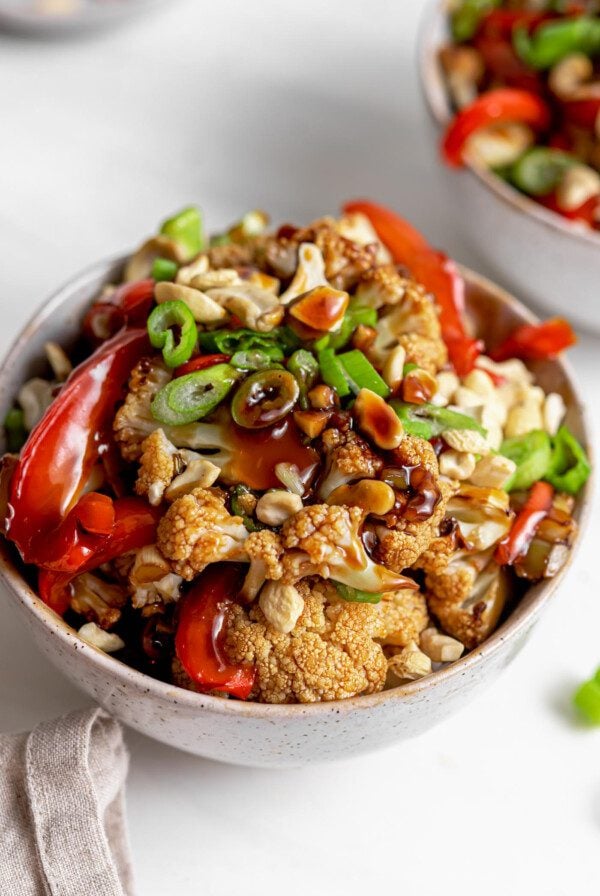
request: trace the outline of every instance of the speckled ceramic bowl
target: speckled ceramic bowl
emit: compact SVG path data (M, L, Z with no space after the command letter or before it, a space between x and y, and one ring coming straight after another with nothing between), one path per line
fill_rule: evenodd
M309 705L275 706L243 702L196 694L148 677L80 640L75 631L43 604L25 581L12 548L0 538L0 572L38 646L66 676L117 717L148 736L197 755L236 764L269 767L294 766L366 752L417 735L447 717L485 688L521 649L530 630L564 574L531 588L510 616L484 644L459 661L425 679L382 693L338 702ZM21 382L42 371L43 344L50 338L68 347L79 331L83 311L104 285L119 277L122 259L95 265L54 295L24 329L2 366L0 374L0 418L5 415ZM503 338L515 325L534 320L532 314L507 293L466 269L470 313L480 334L494 342ZM540 363L535 371L543 387L562 392L568 407L568 423L585 445L589 441L585 418L569 368L561 361ZM579 500L576 515L581 525L587 494Z
M600 302L598 298L598 284L600 280L600 234L581 224L567 221L516 190L486 169L467 167L459 171L443 166L448 199L458 211L455 217L455 225L478 253L492 274L516 292L555 314L568 315L585 328L600 332ZM429 110L435 123L431 139L439 142L441 131L453 115L438 56L439 48L448 41L446 3L432 0L422 23L419 48L419 64L421 84Z

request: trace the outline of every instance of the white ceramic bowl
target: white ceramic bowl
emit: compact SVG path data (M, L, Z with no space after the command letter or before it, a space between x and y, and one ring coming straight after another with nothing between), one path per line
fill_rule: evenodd
M519 192L487 170L469 167L459 170L444 167L449 200L458 211L454 222L494 276L518 294L529 298L548 311L574 319L584 328L600 331L600 236L582 224L569 222ZM419 66L422 89L436 126L432 140L440 140L442 128L453 115L438 58L438 50L448 39L447 15L443 2L436 0L430 6L422 24L419 45Z
M126 724L160 741L204 757L242 765L273 767L295 766L370 751L419 734L456 711L490 683L522 647L531 628L565 573L531 588L503 625L480 647L452 665L422 680L382 693L335 702L307 705L276 706L242 702L198 694L152 679L82 641L73 630L38 598L25 579L14 549L0 538L0 574L41 651L73 682ZM23 330L0 369L0 419L7 412L20 385L30 376L43 371L43 342L54 339L67 347L77 336L84 310L105 284L117 280L124 260L120 259L95 265L56 293ZM468 303L476 327L483 337L492 327L496 339L501 339L516 325L534 320L533 315L507 293L466 269ZM569 368L561 361L539 363L535 371L542 386L562 392L568 407L568 423L585 445L589 433ZM587 492L578 500L576 516L582 525Z

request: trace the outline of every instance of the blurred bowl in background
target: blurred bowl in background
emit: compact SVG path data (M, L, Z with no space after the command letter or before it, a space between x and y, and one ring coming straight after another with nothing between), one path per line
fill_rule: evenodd
M163 4L166 0L0 0L0 28L22 34L44 37L60 36L115 25L137 14L148 11Z
M488 170L472 167L456 170L445 167L440 157L440 164L445 170L445 182L449 197L456 209L455 224L496 279L550 312L567 316L585 328L600 332L600 235L582 224L569 222L522 194ZM441 131L453 114L438 56L439 48L449 40L446 4L435 0L428 9L421 28L418 52L421 84L428 107L436 126L434 139L439 142Z

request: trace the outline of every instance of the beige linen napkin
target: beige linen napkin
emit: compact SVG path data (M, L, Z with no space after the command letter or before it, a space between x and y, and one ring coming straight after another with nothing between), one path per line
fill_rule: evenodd
M30 734L0 735L0 893L7 896L133 896L133 885L130 855L124 820L124 784L129 761L119 724L99 708L91 708L39 725Z

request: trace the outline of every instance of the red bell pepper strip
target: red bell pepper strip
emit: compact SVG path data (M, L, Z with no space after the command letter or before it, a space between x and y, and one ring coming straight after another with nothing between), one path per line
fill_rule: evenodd
M442 253L432 248L421 234L408 222L385 207L365 200L347 202L342 208L345 213L361 213L369 219L381 241L387 246L395 262L406 266L434 297L439 308L442 336L448 348L449 356L459 376L463 376L470 372L480 351L480 343L467 335L463 319L465 305L464 292L464 282L453 261Z
M145 326L147 318L154 301L154 280L148 279L122 285L106 298L92 305L84 317L83 330L87 338L93 345L97 345L116 334L125 325L132 327L138 327Z
M142 498L128 497L113 501L107 496L91 493L82 497L57 531L60 535L52 534L57 549L62 551L60 558L56 556L53 568L42 568L39 573L38 588L40 599L62 616L70 604L70 582L79 574L94 569L127 552L154 543L156 536L156 530L161 514L160 508L151 507ZM99 505L98 499L103 499L105 503L104 513L112 515L112 523L109 532L93 535L83 528L90 522Z
M587 99L573 100L565 102L562 106L562 108L566 121L580 128L591 131L595 131L596 122L599 118L600 114L600 98L589 98Z
M483 34L475 38L474 45L483 58L486 73L506 86L539 94L543 92L544 86L540 73L529 68L517 55L509 40Z
M523 507L517 516L509 533L498 545L494 554L494 558L499 565L512 565L516 559L526 553L538 527L541 522L551 509L554 495L554 488L548 483L540 481L534 484Z
M228 661L223 650L223 626L227 609L232 605L243 580L239 567L226 563L211 566L179 603L179 619L175 639L176 653L188 675L204 690L216 689L227 692L241 699L247 699L252 691L255 679L255 668L247 664L235 665Z
M6 529L8 538L16 544L25 562L41 565L40 558L47 557L48 535L63 521L82 493L91 470L98 459L100 439L109 426L131 370L148 347L146 330L135 329L123 331L107 342L74 370L59 394L30 435L22 451L11 482L8 519Z
M175 369L174 374L175 378L222 363L227 363L230 359L230 355L215 353L216 354L199 355L190 359L190 360Z
M533 31L539 24L557 17L548 13L523 10L492 9L483 15L480 21L477 34L498 38L502 38L508 41L512 38L513 29L517 26L525 26L529 31Z
M554 357L560 352L577 342L575 333L569 323L561 318L554 318L540 324L526 325L519 327L497 347L489 353L494 361L502 361L512 358L519 358L525 360L542 360Z
M499 88L485 92L458 113L448 127L443 138L442 147L443 156L449 165L457 167L464 164L463 151L468 138L479 129L495 123L508 122L522 122L540 130L546 130L550 121L550 112L546 103L539 97L527 91L515 88Z
M600 197L594 196L587 200L581 205L574 209L568 210L561 208L557 201L556 194L553 193L548 196L539 198L539 202L545 207L566 219L572 221L583 221L591 227L599 226L600 222L598 215L600 208Z

